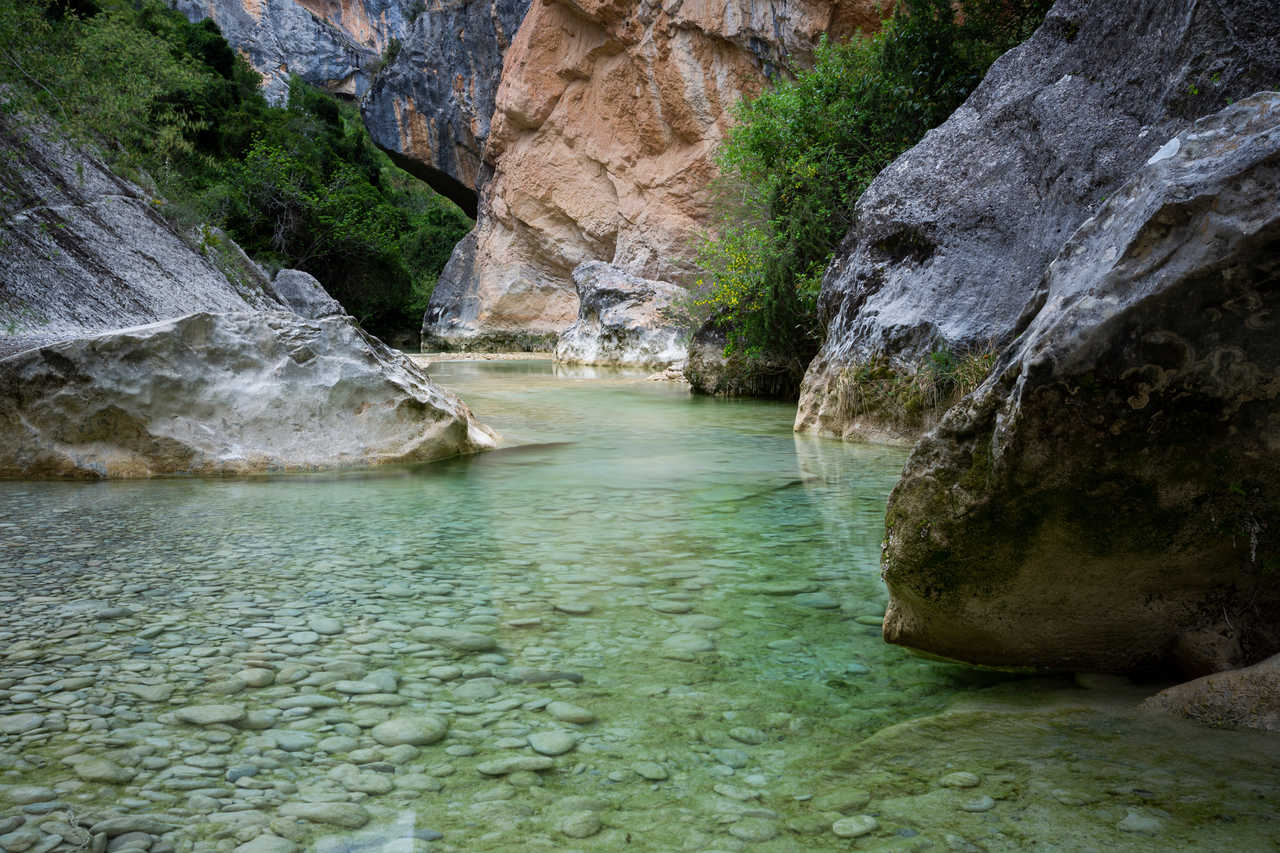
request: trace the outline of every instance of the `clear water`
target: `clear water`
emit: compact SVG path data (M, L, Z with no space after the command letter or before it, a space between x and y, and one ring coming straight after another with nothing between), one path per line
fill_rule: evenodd
M903 452L794 436L788 405L704 399L640 376L532 362L438 363L430 371L505 437L500 451L418 468L324 476L99 484L0 483L0 830L35 833L30 849L73 849L89 838L80 828L108 816L152 814L151 850L291 849L352 850L1063 850L1280 849L1275 740L1142 718L1131 710L1148 689L1113 680L1025 679L931 663L882 644L876 624L886 601L877 571L885 499L901 468ZM429 714L449 723L445 739L422 746L386 746L375 737L382 720ZM529 736L568 732L575 748L542 761L550 767L493 774L495 759L538 759ZM440 626L495 638L496 649L462 651L413 630ZM878 826L856 840L835 834L837 819L870 815ZM193 723L175 711L213 705L237 720ZM587 708L594 722L558 720L549 701Z

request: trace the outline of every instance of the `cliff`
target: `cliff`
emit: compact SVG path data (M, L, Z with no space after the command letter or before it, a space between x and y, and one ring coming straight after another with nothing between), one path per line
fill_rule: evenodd
M398 55L378 74L362 104L362 113L373 140L402 167L421 178L474 218L477 211L477 194L488 175L482 158L498 91L503 58L529 8L529 0L475 0L471 2L431 2L415 20L404 37Z
M549 350L557 334L576 321L578 308L571 272L585 261L605 261L623 274L678 284L688 282L694 238L709 216L706 187L714 174L713 153L731 118L729 109L742 97L756 92L788 62L804 63L821 33L839 37L879 26L877 4L863 0L831 3L818 0L674 4L539 0L532 5L506 55L482 168L494 170L480 197L475 237L459 246L446 276L450 285L436 289L424 325L424 346L480 347L509 345L514 338Z
M828 338L804 380L795 428L839 437L874 436L893 429L877 406L851 403L868 397L854 386L863 367L885 364L908 375L934 350L953 353L996 348L1010 340L1046 266L1069 236L1161 146L1195 119L1280 80L1280 20L1271 4L1257 0L1204 3L1187 0L1114 3L1098 0L1058 0L1033 38L998 60L967 102L947 121L881 173L857 203L854 224L824 278L820 307Z
M193 21L210 18L216 22L226 39L264 77L264 92L272 103L282 103L287 97L289 76L296 75L312 84L355 99L365 95L380 57L393 41L403 41L413 22L415 3L410 0L173 0L173 7Z
M207 228L180 234L158 213L164 202L112 172L102 161L54 139L52 134L20 129L8 121L0 127L0 149L6 165L0 169L3 224L0 241L0 355L44 343L157 321L195 311L253 311L282 307L269 289L268 277L227 238Z

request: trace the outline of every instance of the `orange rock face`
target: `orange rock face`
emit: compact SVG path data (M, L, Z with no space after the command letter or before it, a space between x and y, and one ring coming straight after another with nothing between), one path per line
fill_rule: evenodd
M446 340L464 340L495 332L560 332L576 320L577 300L570 273L582 261L606 261L632 275L684 284L689 281L695 240L710 216L706 186L715 174L713 152L731 122L731 107L745 95L757 94L785 63L806 64L821 33L837 38L878 27L881 17L874 0L771 0L687 0L683 3L625 2L618 0L535 0L507 52L484 158L495 172L481 193L474 257L462 292L440 292L428 316L429 332Z

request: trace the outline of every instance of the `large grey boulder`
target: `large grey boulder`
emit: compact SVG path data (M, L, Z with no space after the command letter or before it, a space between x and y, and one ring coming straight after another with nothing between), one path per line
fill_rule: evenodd
M398 55L377 76L360 106L372 139L402 167L421 178L473 217L477 214L477 196L489 174L482 157L493 114L505 54L529 8L532 0L471 0L467 2L428 3L404 35Z
M1280 81L1280 13L1272 0L1059 0L1031 39L999 59L963 107L880 174L857 203L854 224L826 273L819 308L828 338L806 374L796 421L796 429L852 437L881 426L851 408L841 386L854 378L857 368L879 357L910 373L932 349L945 347L956 352L1008 343L1044 269L1070 235L1162 145L1195 119Z
M1035 292L1021 333L980 388L948 412L939 426L916 445L889 502L883 571L891 597L884 624L885 639L947 657L983 664L1117 672L1175 663L1193 675L1248 664L1280 650L1280 408L1280 94L1266 92L1236 103L1161 144L1131 182L1115 191L1063 247Z
M410 0L359 0L337 3L305 3L294 0L173 0L173 6L193 21L212 18L227 40L263 77L264 96L275 105L287 101L289 79L293 74L312 84L356 99L366 94L381 56L393 40L404 39L412 22L415 4Z
M556 361L578 364L667 367L684 362L688 352L684 341L688 334L687 321L681 321L681 300L688 292L674 284L631 276L607 263L592 260L579 266L572 272L580 303L578 320L560 336L555 351Z
M52 341L160 320L197 311L221 312L258 310L281 305L267 290L268 277L228 237L211 228L182 234L160 215L165 203L137 185L114 174L101 160L31 124L20 126L9 120L0 125L0 154L6 161L0 175L0 355Z
M348 316L309 320L279 310L250 314L199 314L31 349L0 360L0 477L143 477L167 474L216 474L318 469L432 460L486 449L496 443L493 434L477 423L464 403L436 386L406 358L359 330Z
M304 270L286 269L277 272L271 281L269 290L287 308L300 316L310 319L321 319L326 317L341 316L346 313L342 306L330 296L318 280Z
M1145 710L1194 720L1218 727L1238 727L1280 732L1280 654L1249 667L1208 675L1166 689L1144 701L1141 706Z

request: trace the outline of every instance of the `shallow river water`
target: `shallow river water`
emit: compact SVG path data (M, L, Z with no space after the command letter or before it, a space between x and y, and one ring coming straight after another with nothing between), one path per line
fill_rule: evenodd
M528 362L438 363L430 371L504 436L500 451L416 468L336 475L98 484L0 482L0 850L321 851L1268 850L1280 850L1280 769L1275 738L1146 718L1132 709L1153 687L1090 676L1039 678L979 672L914 657L879 640L885 594L877 573L884 505L905 453L793 436L788 405L703 399L643 377Z

